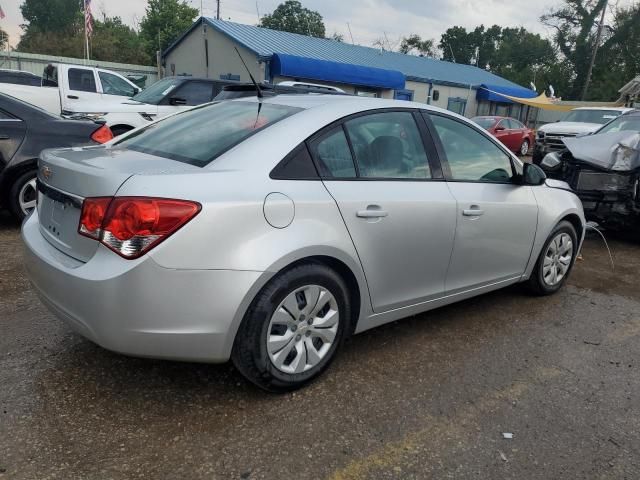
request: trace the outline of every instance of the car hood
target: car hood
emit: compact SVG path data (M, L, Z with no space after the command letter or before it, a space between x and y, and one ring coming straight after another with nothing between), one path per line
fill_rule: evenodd
M595 123L569 122L556 122L558 123L545 124L537 130L549 135L550 134L575 134L575 135L591 133L595 131L603 125Z
M624 131L599 134L585 137L564 139L565 145L575 159L594 166L614 171L629 171L640 168L640 132Z

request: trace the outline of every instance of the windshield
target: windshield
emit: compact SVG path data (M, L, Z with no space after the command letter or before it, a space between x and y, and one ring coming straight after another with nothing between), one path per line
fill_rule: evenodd
M568 122L589 123L606 124L611 120L617 118L622 112L615 110L573 110L561 121Z
M242 101L233 101L206 105L169 117L132 134L115 145L125 148L203 167L228 150L257 132L303 109L285 106Z
M480 126L485 129L488 129L494 126L499 120L499 118L493 117L475 117L471 120Z
M635 114L633 115L624 115L617 118L606 125L597 131L596 133L605 133L625 131L631 131L640 132L640 114Z
M175 89L178 85L182 83L182 79L169 77L158 81L146 89L132 97L133 100L145 103L158 105L157 104L169 93Z

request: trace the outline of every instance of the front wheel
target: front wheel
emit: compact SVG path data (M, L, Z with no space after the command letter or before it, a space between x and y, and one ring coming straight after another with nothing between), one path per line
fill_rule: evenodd
M535 267L529 280L529 287L532 292L538 295L549 295L558 291L565 282L573 266L577 254L578 243L575 229L572 224L566 221L562 221L555 227L541 251Z
M295 267L276 276L256 297L244 318L236 337L232 354L232 360L238 370L249 380L265 390L275 392L292 390L302 387L323 372L329 365L349 330L351 312L347 287L344 281L335 271L321 264L303 264Z
M17 219L21 221L36 208L36 201L37 197L36 182L37 175L35 170L30 170L20 175L13 183L9 191L9 207L12 213Z

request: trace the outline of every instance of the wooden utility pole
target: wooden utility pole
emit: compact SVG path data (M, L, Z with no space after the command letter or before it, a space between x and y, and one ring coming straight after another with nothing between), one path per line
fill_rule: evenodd
M595 45L593 49L592 55L586 77L581 97L581 101L585 101L591 77L592 72L595 62L596 56L599 46L601 39L604 26L604 21L608 2L607 0L603 8L597 33Z
M220 18L220 0L218 0L216 1L217 5L216 14L216 19L219 20Z

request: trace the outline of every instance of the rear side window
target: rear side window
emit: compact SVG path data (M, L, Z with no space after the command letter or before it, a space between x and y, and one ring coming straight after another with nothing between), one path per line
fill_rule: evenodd
M116 144L119 147L167 158L197 166L203 167L228 150L257 132L272 125L281 120L302 110L301 108L279 105L242 101L231 101L200 107L172 116L139 130Z
M68 72L69 80L69 88L72 90L88 92L96 92L96 86L94 74L92 70L80 69L75 68L71 68Z
M338 126L319 139L310 144L316 160L319 172L322 177L345 178L352 178L356 177L356 172L351 153L345 134L341 126Z
M177 89L175 93L170 97L183 100L185 105L194 106L209 102L212 100L212 89L213 85L209 82L193 81L188 81Z

